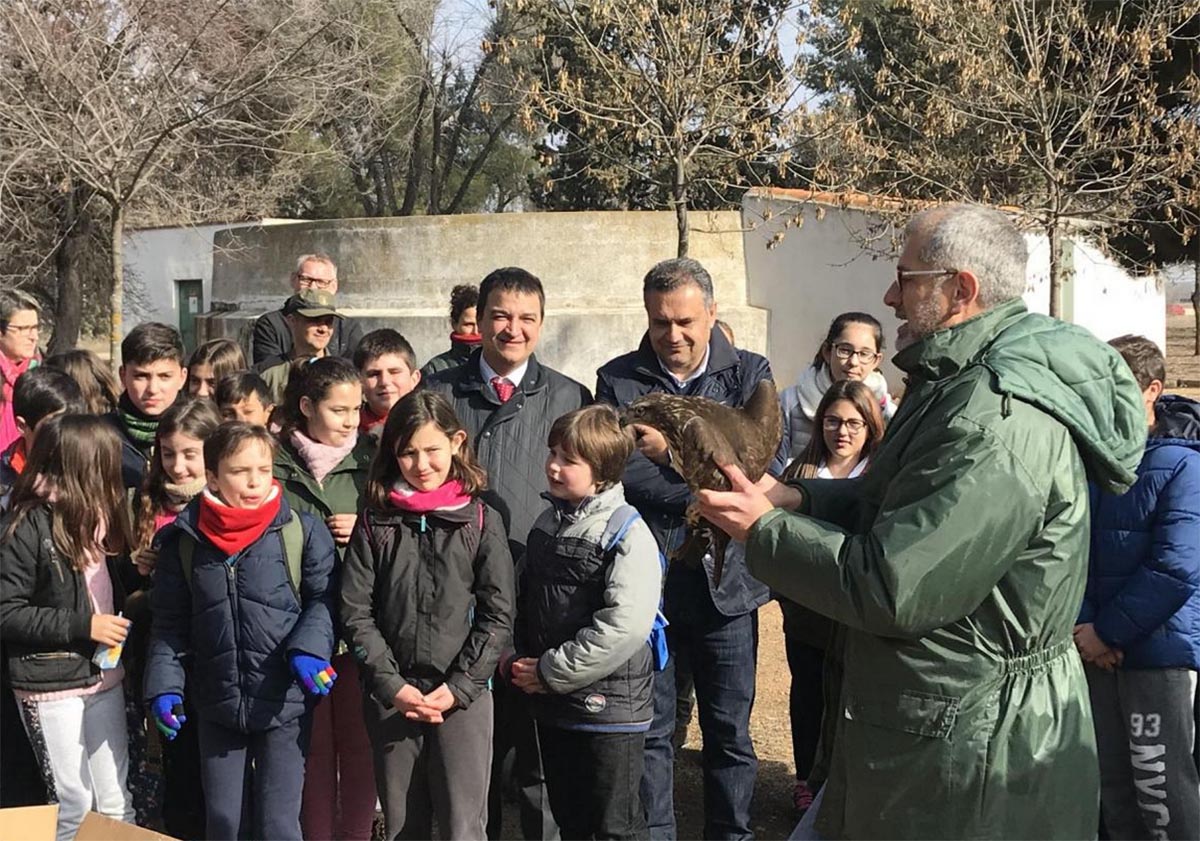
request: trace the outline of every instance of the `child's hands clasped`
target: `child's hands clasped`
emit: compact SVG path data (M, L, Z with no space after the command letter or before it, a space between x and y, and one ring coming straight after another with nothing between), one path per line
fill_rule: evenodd
M444 723L444 715L454 708L457 702L453 694L445 684L440 685L430 693L424 694L409 683L397 692L392 705L409 720L435 724Z
M91 617L90 628L90 638L95 642L103 645L112 646L122 645L127 637L131 621L123 617L109 614L96 614Z
M326 524L330 531L336 544L345 545L349 543L350 537L357 519L357 514L334 514L326 518Z
M332 688L337 677L337 673L327 660L302 653L291 654L290 663L292 668L298 679L310 695L328 695Z
M547 693L547 689L542 682L537 670L538 662L536 658L527 657L514 660L511 664L511 680L516 687L529 694Z
M1099 637L1091 623L1085 623L1076 626L1074 630L1074 641L1082 659L1086 662L1108 671L1120 666L1123 660L1123 651L1110 647Z

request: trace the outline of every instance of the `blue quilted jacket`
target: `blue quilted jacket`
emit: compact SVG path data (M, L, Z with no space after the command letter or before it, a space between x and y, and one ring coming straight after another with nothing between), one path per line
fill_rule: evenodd
M146 667L144 695L147 701L164 694L191 695L202 719L248 734L279 726L303 715L312 703L291 672L287 656L296 651L327 659L332 656L338 574L333 539L322 521L306 513L300 513L304 535L299 593L290 581L281 529L292 515L286 499L265 534L230 558L201 533L198 526L200 498L196 498L163 533L152 593L153 622ZM190 582L185 576L180 558L180 539L185 532L195 544ZM185 677L185 662L191 659L190 674Z
M1079 622L1091 622L1101 639L1124 652L1124 669L1177 668L1200 669L1200 403L1179 397L1165 397L1156 406L1157 423L1140 465L1138 481L1125 496L1115 497L1091 488L1092 526L1088 584Z

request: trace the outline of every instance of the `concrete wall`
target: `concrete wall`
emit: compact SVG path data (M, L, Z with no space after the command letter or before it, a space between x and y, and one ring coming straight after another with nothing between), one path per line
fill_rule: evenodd
M202 280L204 307L209 307L212 300L212 282L214 258L213 236L216 231L235 231L247 226L200 225L192 227L169 227L128 230L124 239L124 260L125 303L123 326L125 335L140 322L157 321L176 326L180 324L175 283L182 280ZM284 224L287 220L263 220L262 225Z
M592 388L597 368L612 357L636 347L647 325L640 292L643 275L655 262L676 255L674 214L667 212L585 212L476 215L326 221L216 233L212 294L219 307L232 306L237 310L205 319L207 335L239 335L254 316L279 306L289 293L288 279L298 254L327 251L339 265L339 308L362 322L364 331L384 326L401 330L423 360L449 347L448 299L454 284L479 281L496 266L519 265L542 278L547 294L547 317L537 356L548 364ZM765 352L767 312L748 305L742 235L738 213L692 213L691 254L713 274L720 315L731 323L742 346Z
M835 315L854 310L871 313L882 323L889 348L894 342L898 322L882 298L895 276L893 245L900 235L876 215L859 209L822 207L819 219L816 205L802 205L792 200L748 195L743 203L749 304L769 309L768 352L778 382L790 385L810 363ZM1144 335L1165 348L1165 304L1162 290L1155 278L1134 278L1092 246L1076 240L1073 253L1075 276L1073 286L1064 290L1066 315L1106 340L1131 331ZM1049 299L1049 249L1045 236L1027 234L1030 254L1025 300L1031 311L1047 312ZM882 369L892 387L898 387L900 375L887 352ZM798 217L803 220L798 226L789 220Z

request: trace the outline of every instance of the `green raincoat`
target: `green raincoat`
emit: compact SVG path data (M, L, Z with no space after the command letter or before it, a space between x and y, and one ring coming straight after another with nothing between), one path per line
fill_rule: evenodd
M1122 358L1084 330L1029 312L1015 300L924 339L897 355L895 363L910 375L908 392L865 476L851 481L798 481L806 500L802 515L773 510L753 526L746 546L750 571L780 593L845 625L844 673L839 703L825 714L838 716L834 755L816 828L828 838L1095 838L1100 784L1086 680L1071 637L1085 587L1088 552L1088 478L1119 494L1133 484L1147 433L1140 392Z

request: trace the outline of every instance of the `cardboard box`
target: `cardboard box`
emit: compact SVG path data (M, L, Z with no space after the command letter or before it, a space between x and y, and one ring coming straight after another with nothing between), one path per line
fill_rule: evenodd
M143 828L89 811L76 835L76 841L175 841L171 837Z
M0 809L0 841L55 841L58 805ZM168 836L89 811L76 834L76 841L175 841Z
M58 808L57 804L41 806L21 807L0 809L0 841L54 841Z

